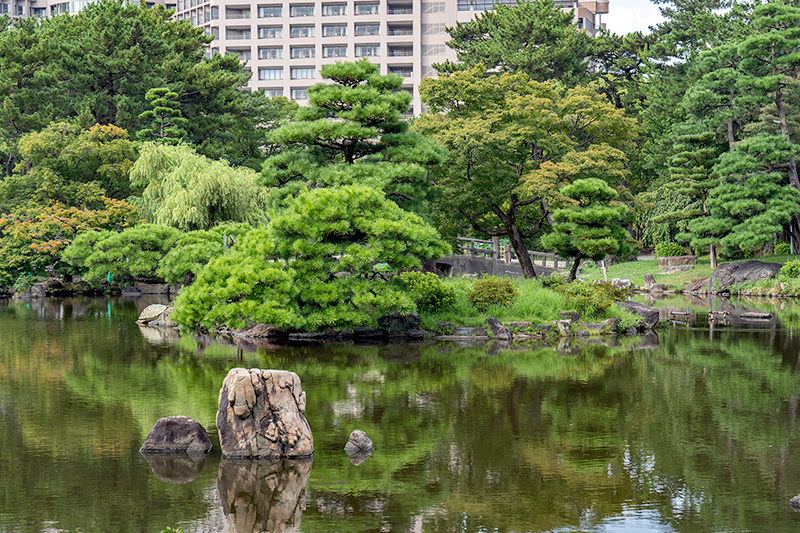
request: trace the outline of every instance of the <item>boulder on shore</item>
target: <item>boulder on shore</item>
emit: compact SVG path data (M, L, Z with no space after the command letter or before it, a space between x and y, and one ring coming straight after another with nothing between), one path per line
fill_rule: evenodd
M208 453L211 449L212 445L207 433L201 424L186 416L172 416L159 419L154 425L149 435L140 449L140 453Z
M178 325L172 321L170 317L174 309L173 307L160 304L152 304L143 309L136 322L141 325L145 325L153 327L175 327Z
M752 260L750 261L720 264L712 273L709 281L708 290L709 293L720 293L729 292L729 288L734 284L749 281L754 281L774 278L780 270L782 265L778 263L769 263Z
M219 408L216 419L223 457L260 458L291 458L310 457L314 454L313 435L305 417L306 395L301 386L300 379L293 371L234 368L226 376L219 394Z
M512 335L508 327L504 326L498 319L493 317L486 318L486 322L492 330L493 337L498 340L505 340L507 341L512 339Z
M659 320L659 310L634 301L625 301L623 302L616 302L616 305L621 308L638 315L642 318L642 324L645 328L650 329L655 327Z

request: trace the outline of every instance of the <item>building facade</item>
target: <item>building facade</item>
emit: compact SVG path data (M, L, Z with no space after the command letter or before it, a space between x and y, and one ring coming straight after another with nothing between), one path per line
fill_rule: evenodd
M338 61L351 61L364 57L379 65L382 73L397 73L404 81L403 88L412 94L412 113L418 113L422 110L418 89L421 79L436 75L432 64L456 59L455 53L444 44L450 39L445 28L471 19L479 12L491 8L494 0L177 0L176 16L204 29L214 40L209 53L236 54L253 71L249 87L271 96L285 96L302 104L307 101L307 89L321 80L320 67ZM593 35L603 26L599 17L608 12L609 1L554 0L557 6L574 10L577 25ZM502 0L514 4L515 0Z
M383 74L396 72L404 81L403 88L412 95L412 113L418 114L422 109L418 89L421 79L437 75L432 64L456 59L455 53L445 45L449 38L445 28L473 19L476 14L492 7L494 0L150 0L147 5L163 4L175 11L175 16L205 30L214 40L209 47L209 54L237 54L252 72L249 89L262 91L269 96L285 96L302 104L307 101L307 89L321 80L320 67L338 61L350 61L365 57L379 65ZM13 18L30 16L41 17L78 12L92 0L57 1L51 0L0 0L0 14L9 14ZM577 25L593 36L603 25L600 20L602 14L608 13L609 0L554 0L562 9L573 10ZM517 0L500 0L513 5Z

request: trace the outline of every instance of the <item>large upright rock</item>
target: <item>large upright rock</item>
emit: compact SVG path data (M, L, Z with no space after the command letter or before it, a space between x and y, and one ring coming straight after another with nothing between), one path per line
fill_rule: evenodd
M640 316L642 320L642 325L649 330L655 327L659 320L659 312L657 308L650 307L640 303L632 301L625 301L623 302L616 302L617 306L628 311L636 314Z
M211 449L212 445L206 431L201 424L185 416L172 416L158 419L140 450L141 453L208 453Z
M727 292L732 285L738 283L746 281L755 281L765 279L770 279L776 276L780 270L782 265L777 263L769 263L752 260L743 262L720 264L712 273L709 282L708 293L721 292Z
M313 437L305 415L306 397L297 374L288 371L235 368L230 370L223 383L219 397L219 408L216 420L222 453L226 457L237 457L292 458L312 456L314 452Z

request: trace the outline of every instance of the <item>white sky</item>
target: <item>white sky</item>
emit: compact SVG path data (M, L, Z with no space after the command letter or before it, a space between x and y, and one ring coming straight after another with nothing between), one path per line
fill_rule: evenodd
M649 34L648 27L663 21L659 11L659 8L648 0L610 0L609 7L609 13L602 16L602 21L606 23L609 30L614 33L621 35L634 31L641 31Z

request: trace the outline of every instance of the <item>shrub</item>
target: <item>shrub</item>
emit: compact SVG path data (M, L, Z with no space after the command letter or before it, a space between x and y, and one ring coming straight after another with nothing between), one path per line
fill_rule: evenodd
M777 255L787 255L791 253L791 247L789 243L783 242L778 242L774 247L774 253Z
M685 254L685 249L681 246L676 243L672 242L662 242L655 245L655 254L660 257L665 257L680 256Z
M446 286L438 276L429 272L425 273L419 272L403 272L399 277L402 282L406 285L411 294L410 295L412 299L417 305L418 311L423 312L433 312L450 307L456 300L456 291L451 287Z
M485 310L491 305L509 305L516 297L518 292L509 279L489 276L485 276L481 279L475 281L469 290L467 296L470 303L480 310Z
M543 287L552 288L567 284L567 279L561 274L557 272L554 272L549 275L541 278L540 282Z
M800 259L796 259L787 262L782 266L779 272L779 276L783 278L800 278Z
M557 287L556 290L564 294L567 304L572 307L584 317L599 316L603 315L613 302L625 300L628 294L627 289L620 289L615 287L609 283L604 283L592 284L584 282L574 282L567 285Z

